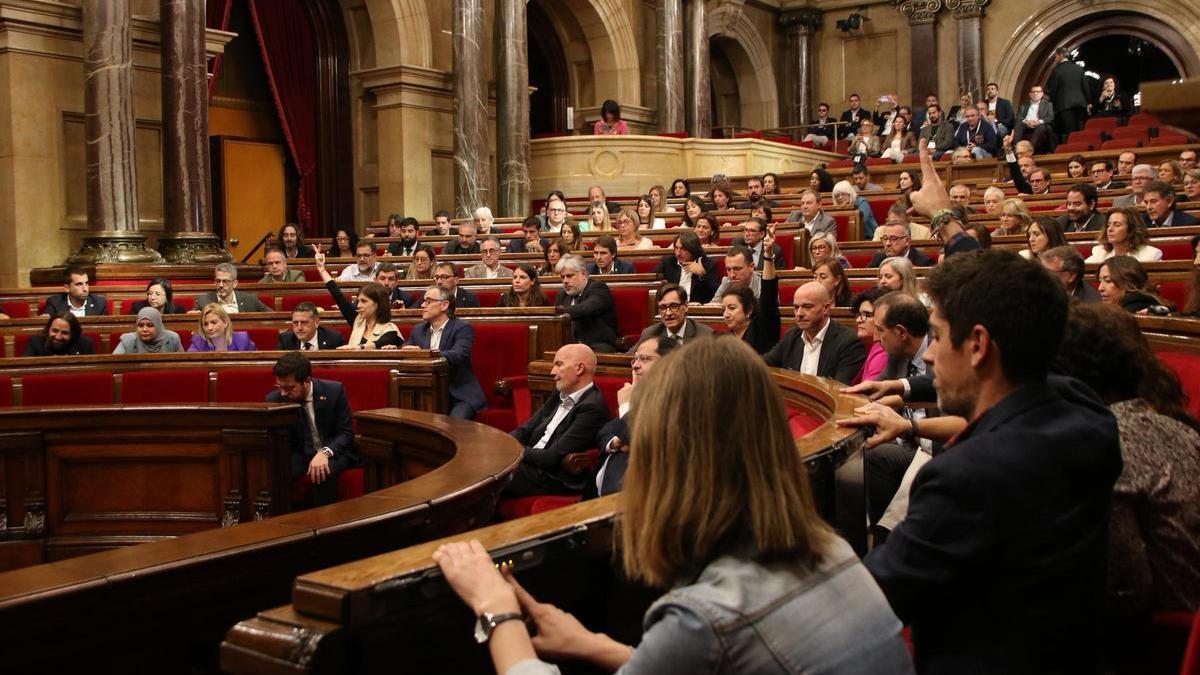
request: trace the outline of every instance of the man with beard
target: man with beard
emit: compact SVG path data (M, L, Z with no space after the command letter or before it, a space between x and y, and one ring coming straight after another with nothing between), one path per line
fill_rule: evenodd
M406 217L399 221L398 235L401 241L393 242L388 246L388 254L392 256L412 256L420 242L420 231L418 221L412 217ZM394 234L391 236L398 236Z
M94 348L91 338L82 335L81 327L76 316L67 310L51 317L42 333L31 338L24 348L23 356L58 356L88 354L94 354Z

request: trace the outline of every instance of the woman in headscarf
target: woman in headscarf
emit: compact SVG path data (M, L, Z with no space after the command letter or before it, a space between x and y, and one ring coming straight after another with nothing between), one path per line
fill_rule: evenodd
M137 312L136 331L123 334L113 354L128 354L182 352L183 348L178 334L165 328L159 311L152 307L146 307Z

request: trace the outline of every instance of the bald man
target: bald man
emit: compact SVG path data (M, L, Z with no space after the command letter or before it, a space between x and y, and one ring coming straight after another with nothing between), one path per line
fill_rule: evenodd
M582 344L568 344L556 351L551 372L558 395L551 396L532 417L510 434L524 446L524 456L503 494L506 498L539 495L566 495L581 494L586 484L587 475L573 475L563 470L562 461L567 454L586 451L594 446L597 432L611 417L603 395L593 382L597 361L592 348Z
M786 369L834 379L845 384L852 383L866 359L866 348L858 338L855 330L831 320L832 299L828 290L820 282L812 281L801 286L794 292L792 305L796 324L764 357L768 366Z

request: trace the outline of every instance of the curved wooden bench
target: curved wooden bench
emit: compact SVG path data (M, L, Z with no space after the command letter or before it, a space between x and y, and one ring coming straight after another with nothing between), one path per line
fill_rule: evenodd
M296 579L290 605L266 611L231 628L220 648L222 670L231 673L393 673L401 663L405 673L446 672L490 672L487 651L473 644L470 612L449 593L431 559L432 552L443 542L477 537L499 561L512 564L526 587L538 598L576 612L591 627L632 643L640 636L642 611L659 592L616 580L612 568L612 527L619 496L609 496L303 575ZM796 443L810 468L814 459L861 446L866 433L836 426L835 420L849 415L861 399L840 394L829 381L789 372L772 371L787 404L821 416L821 425ZM619 365L608 356L601 372L616 373Z
M151 672L216 671L216 645L230 624L255 612L287 601L293 578L303 573L483 525L490 518L500 489L520 460L522 449L510 436L486 426L420 412L386 409L355 414L363 454L386 467L379 473L386 481L409 479L347 502L139 546L130 547L0 574L0 618L9 644L30 648L5 650L5 670L22 673L127 670L131 664ZM70 424L73 418L60 410L48 410L46 425ZM89 433L103 435L105 429L90 428Z

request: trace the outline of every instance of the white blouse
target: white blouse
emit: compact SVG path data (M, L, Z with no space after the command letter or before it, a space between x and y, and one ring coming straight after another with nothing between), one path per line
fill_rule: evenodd
M1127 254L1133 257L1140 262L1156 262L1162 260L1163 256L1163 251L1151 245L1144 245ZM1098 263L1106 261L1116 255L1115 249L1110 251L1105 249L1103 245L1099 244L1093 247L1091 255L1086 259L1085 263Z

